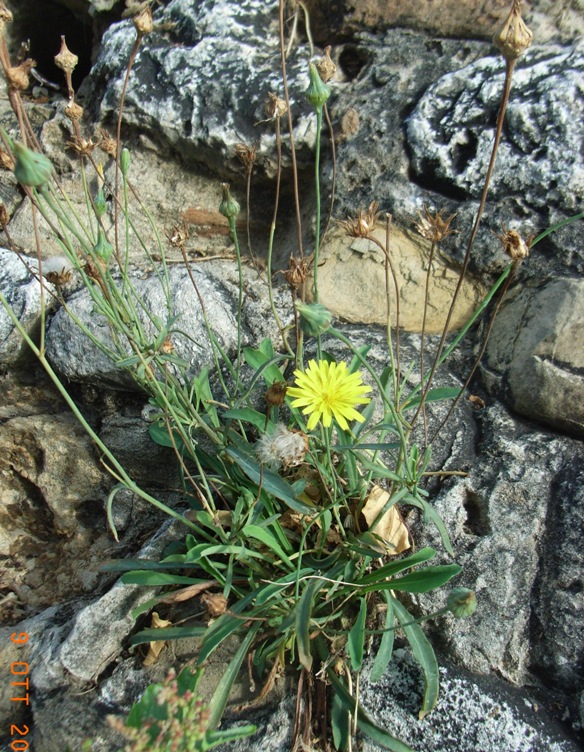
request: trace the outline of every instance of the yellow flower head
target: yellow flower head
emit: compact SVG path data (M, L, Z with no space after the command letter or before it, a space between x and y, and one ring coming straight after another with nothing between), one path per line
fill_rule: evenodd
M363 383L361 373L349 373L345 362L340 363L310 360L306 371L295 370L295 386L288 388L287 395L293 397L292 406L303 408L302 413L310 416L307 425L308 430L312 430L321 419L325 427L330 427L333 417L344 431L349 429L347 419L363 422L365 418L355 409L356 405L369 403L370 399L362 396L372 389Z

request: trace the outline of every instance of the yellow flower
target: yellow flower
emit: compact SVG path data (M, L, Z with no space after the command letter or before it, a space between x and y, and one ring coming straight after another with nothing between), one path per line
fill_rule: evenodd
M362 383L361 373L349 373L346 363L332 363L322 360L317 362L311 359L305 372L295 370L295 386L288 388L287 395L293 397L292 407L303 407L303 414L310 415L307 425L308 430L312 430L321 419L325 427L330 427L333 417L344 431L349 429L347 419L363 422L365 418L355 409L356 405L370 403L370 398L362 397L372 389Z

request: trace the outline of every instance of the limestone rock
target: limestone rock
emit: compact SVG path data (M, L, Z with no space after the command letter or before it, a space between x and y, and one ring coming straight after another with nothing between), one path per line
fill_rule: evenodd
M552 280L538 288L518 287L503 307L495 322L483 364L483 376L490 391L507 401L511 408L533 420L579 436L584 436L584 408L582 398L584 391L583 369L584 365L584 337L582 327L584 316L584 281L580 279L560 278Z
M41 286L37 279L32 276L21 259L12 251L5 249L0 249L0 289L23 327L35 340L38 335L38 329L40 325L41 305ZM26 351L22 338L4 307L0 305L0 364L6 365L15 363ZM44 299L47 312L54 308L54 300L45 289ZM32 267L37 267L36 260L25 257L25 261ZM53 290L52 286L48 285L49 290Z
M125 389L136 388L130 376L119 368L82 333L62 308L54 317L47 335L47 353L52 362L59 371L70 379ZM176 354L190 363L190 372L197 374L205 366L213 363L208 335L200 303L187 270L182 265L169 270L173 302L172 315L178 316L172 336ZM192 273L204 302L206 314L212 331L228 354L234 355L237 342L237 270L234 264L226 261L210 262L192 267ZM253 331L253 337L277 336L267 300L266 288L255 271L247 269L244 275L245 298L242 314L243 337L246 342ZM147 331L151 331L154 341L154 330L148 314L157 316L163 320L169 315L160 281L156 274L133 275L132 280L146 306L137 313ZM105 318L95 315L93 303L88 293L84 291L72 296L68 302L69 308L90 330L101 341L111 345L111 336ZM284 297L283 292L275 297L280 306Z
M270 91L281 95L277 5L250 0L234 3L226 1L194 5L188 0L173 0L156 15L156 23L168 31L155 31L144 39L136 60L125 100L124 122L152 135L180 152L183 158L204 163L221 175L233 170L235 144L258 142L258 160L266 160L268 169L274 173L274 149L275 139L273 126L255 125L266 119L265 108ZM127 21L111 26L104 36L97 62L92 71L89 86L101 92L100 116L106 118L117 112L126 64L136 35L132 23ZM309 81L305 50L297 47L288 58L288 73L291 96L294 102L295 135L298 158L308 157L315 138L314 116L303 95Z
M578 46L572 48L533 48L517 65L506 116L505 137L501 144L490 190L491 200L503 197L520 197L526 207L539 208L550 205L567 213L576 213L584 195L584 165L582 156L565 148L569 144L581 144L584 140L584 108L578 93L584 69L584 51ZM494 125L502 91L505 66L500 57L489 57L442 77L426 91L408 120L407 133L413 167L417 174L475 198L480 195L494 136ZM553 128L550 128L550 113L553 113Z
M318 274L319 299L334 315L345 321L366 324L385 324L387 317L385 254L373 241L361 238L349 238L337 231L328 235L321 252ZM420 332L422 327L429 253L429 243L393 227L390 238L390 259L395 272L400 293L400 311L399 326L407 331ZM429 278L429 303L426 320L426 333L441 333L460 274L437 254L433 260ZM482 284L468 275L461 289L450 325L451 330L459 329L466 323L478 306L486 291ZM388 268L389 293L392 327L397 325L394 279ZM385 247L385 232L377 229L374 236Z
M584 452L580 441L528 430L497 405L492 405L477 414L480 436L477 446L477 460L470 462L469 477L450 481L434 502L450 533L457 560L464 570L456 584L475 590L479 606L471 619L443 618L431 631L437 645L452 659L470 670L482 673L495 672L516 684L530 682L534 674L570 693L575 702L584 686L584 678L576 654L581 655L584 612L582 608L580 583L573 573L579 570L580 552L573 547L582 534L582 467ZM424 611L432 611L443 605L444 595L433 594L421 597ZM434 533L427 528L425 534L435 539Z

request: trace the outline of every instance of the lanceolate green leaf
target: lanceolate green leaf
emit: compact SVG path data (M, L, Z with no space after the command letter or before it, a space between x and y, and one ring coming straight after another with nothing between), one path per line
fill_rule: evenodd
M375 683L383 676L392 658L395 631L391 628L393 627L395 618L393 604L393 599L388 591L383 591L383 596L386 603L387 609L384 628L388 630L383 633L370 675L370 682Z
M218 685L209 704L210 710L209 725L211 729L216 728L220 723L234 682L244 660L248 653L260 627L260 622L255 622L248 629L238 649L222 675Z
M363 592L370 592L378 589L384 587L388 589L416 593L420 593L427 592L441 586L447 582L462 571L461 566L454 564L445 565L432 566L409 573L403 577L392 579L384 583L377 583L366 588Z
M307 671L311 670L313 660L310 647L310 621L312 613L314 595L316 591L322 587L322 583L316 580L311 580L304 590L296 606L295 621L297 646L298 650L298 657L301 664Z
M378 582L382 582L388 578L394 576L400 572L421 563L431 560L436 555L436 551L431 548L427 547L420 550L407 558L391 562L384 566L359 579L359 584L365 585Z
M243 528L242 532L244 536L254 539L262 543L277 555L278 558L293 571L294 566L272 533L265 528L260 527L256 525L248 525Z
M302 514L313 514L315 509L303 503L296 498L293 488L281 477L265 468L261 469L260 465L238 448L230 447L225 451L237 464L250 479L259 486L261 484L262 488L268 493L285 502L291 509Z
M439 692L439 670L435 654L431 644L418 624L408 624L414 619L404 606L395 598L393 602L395 613L408 640L415 658L423 669L425 680L425 691L422 706L419 712L419 718L423 719L436 705Z
M364 642L365 634L365 624L367 612L367 602L366 598L359 598L360 605L358 614L352 627L349 632L348 637L347 649L351 660L351 667L354 672L358 672L361 667L363 659Z

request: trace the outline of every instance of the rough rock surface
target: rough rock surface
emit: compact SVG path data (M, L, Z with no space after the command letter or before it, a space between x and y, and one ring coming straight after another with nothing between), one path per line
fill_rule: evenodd
M14 312L23 328L36 340L40 324L41 308L41 286L38 280L34 278L18 256L10 250L0 248L0 288L7 302ZM8 365L16 363L20 357L25 355L27 348L23 344L22 338L4 307L0 305L0 365ZM46 311L54 309L54 300L45 290L44 297ZM27 258L28 263L36 267L36 261ZM52 286L47 286L52 290Z
M584 318L584 279L556 278L539 287L517 287L496 318L482 367L484 380L489 391L503 399L517 412L537 422L544 423L580 437L584 437L584 408L582 398L584 391L584 335L582 325Z
M119 368L86 336L81 332L64 310L60 310L54 317L47 336L47 354L52 363L63 375L73 380L129 389L133 388L131 377ZM177 316L172 337L176 354L189 362L192 375L198 373L203 366L211 365L213 360L205 323L198 297L188 272L182 266L169 269L173 306L171 316ZM206 313L211 329L227 353L235 354L237 341L237 270L232 262L211 261L192 267L192 273L205 306ZM245 298L242 315L244 341L252 337L275 336L275 326L271 321L265 287L255 271L247 269L245 276ZM153 342L155 337L154 330L146 312L153 313L165 321L169 315L166 306L163 288L157 275L133 276L132 282L146 305L138 314L146 331L151 331ZM72 296L67 303L71 310L99 340L111 347L111 339L107 322L104 317L95 315L92 299L85 290Z

